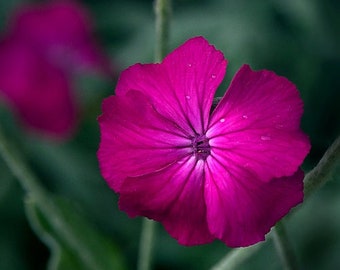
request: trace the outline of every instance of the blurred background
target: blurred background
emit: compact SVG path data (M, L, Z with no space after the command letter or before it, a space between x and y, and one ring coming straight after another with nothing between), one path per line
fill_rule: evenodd
M223 52L229 61L227 75L217 94L222 96L235 72L246 62L254 69L268 69L286 77L297 85L305 104L305 111L302 122L302 128L311 137L312 149L303 166L305 172L314 167L327 148L340 133L340 2L336 0L224 0L174 0L171 26L170 51L192 36L202 35ZM80 73L72 78L72 88L80 108L77 125L71 136L63 140L54 140L25 130L5 102L0 103L0 119L5 134L13 140L46 189L71 201L77 211L89 221L95 229L101 232L117 247L117 251L127 265L127 269L135 269L140 232L141 218L129 219L126 214L118 210L117 197L108 187L100 175L96 156L99 140L99 132L96 119L101 112L100 106L103 99L113 93L119 73L136 62L152 62L155 41L153 0L84 0L79 2L91 15L94 38L111 63L112 71L110 76L93 73L89 76ZM340 269L340 178L338 169L330 181L301 205L289 219L287 226L301 269ZM0 269L45 269L51 252L32 231L25 214L23 190L0 159ZM165 232L158 223L154 253L154 269L208 269L231 249L219 242L190 248L181 246ZM281 269L280 262L269 239L262 249L241 265L238 269ZM39 2L31 0L0 0L0 38L6 35L9 21L14 11L23 4L28 5Z

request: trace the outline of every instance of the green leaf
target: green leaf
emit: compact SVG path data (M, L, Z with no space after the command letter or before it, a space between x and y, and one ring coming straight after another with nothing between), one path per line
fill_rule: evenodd
M113 245L109 238L101 234L91 226L85 218L81 216L74 206L64 199L50 196L48 205L39 205L35 199L30 196L26 201L26 213L31 225L33 229L40 238L51 250L51 257L49 262L48 269L55 270L71 269L98 270L112 269L119 270L126 269L121 256L117 247Z

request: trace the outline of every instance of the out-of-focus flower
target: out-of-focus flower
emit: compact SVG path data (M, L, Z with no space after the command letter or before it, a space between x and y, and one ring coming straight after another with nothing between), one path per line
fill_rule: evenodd
M0 45L0 84L1 94L5 100L20 116L27 128L33 128L47 135L52 135L56 137L65 137L70 134L75 126L77 117L75 99L70 88L70 84L64 72L50 64L45 58L31 50L22 43L13 43L7 42Z
M90 16L83 6L74 1L53 1L50 2L27 6L20 9L14 15L10 23L9 32L12 38L31 46L36 50L44 54L53 64L58 65L62 68L69 71L76 71L80 69L87 69L103 73L110 74L111 67L107 57L101 52L93 34L92 23Z
M24 6L18 9L11 19L7 31L0 44L0 98L9 104L20 117L25 125L47 135L59 138L65 138L76 128L78 107L71 89L74 76L84 71L88 71L109 76L112 72L109 59L100 50L94 39L91 20L85 9L78 3L71 1L53 1L39 4Z
M116 90L116 95L108 98L103 102L103 113L99 119L101 138L98 154L101 173L112 189L120 194L119 207L131 216L144 216L161 222L167 231L183 245L204 244L218 238L231 247L247 246L263 240L270 228L292 208L303 200L303 173L299 168L310 148L309 140L300 128L300 119L303 112L303 104L295 86L285 78L267 70L252 71L248 65L242 66L235 76L226 93L215 109L211 110L214 95L225 74L227 62L222 54L200 36L189 40L170 54L159 64L137 64L130 67L121 74Z

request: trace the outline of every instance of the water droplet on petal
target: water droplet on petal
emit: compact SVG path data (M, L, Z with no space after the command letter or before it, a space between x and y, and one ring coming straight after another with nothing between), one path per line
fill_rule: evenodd
M221 118L220 121L222 123L224 123L225 122L225 118Z
M191 98L191 96L187 95L184 97L188 100L192 99Z
M272 140L271 139L271 137L266 135L262 135L264 136L261 136L261 140L266 141Z
M192 67L192 64L188 63L188 67Z
M248 116L247 115L243 115L242 118L244 119L248 119Z
M215 73L214 75L213 73L211 76L212 79L215 79L216 77Z

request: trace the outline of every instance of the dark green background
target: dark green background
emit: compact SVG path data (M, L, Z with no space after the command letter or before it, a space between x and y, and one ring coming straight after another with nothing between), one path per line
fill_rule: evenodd
M259 0L253 1L235 0L175 0L173 4L170 44L171 50L192 36L202 35L223 52L229 63L227 75L217 95L222 95L234 74L243 63L248 63L255 69L269 69L288 78L296 84L305 103L305 111L301 126L311 139L312 149L303 166L306 172L313 167L340 131L340 2L336 0ZM79 212L116 244L124 257L129 269L135 268L140 230L141 218L131 219L118 210L117 197L106 185L99 172L96 156L99 139L96 117L100 114L100 105L103 98L113 93L116 77L113 82L97 78L81 78L73 83L83 107L83 116L77 133L73 139L61 144L37 138L22 131L6 108L1 108L0 120L6 127L5 131L18 145L44 186L54 193L68 198L76 205ZM137 62L152 62L155 36L154 29L153 1L140 1L88 0L83 2L92 12L95 23L95 33L115 66L117 78L120 71ZM289 219L288 230L302 269L340 269L340 179L338 170L333 180L306 201ZM24 213L23 206L24 192L0 159L0 269L45 269L49 252L31 230ZM220 242L191 248L180 246L158 224L154 259L155 269L207 269L230 250ZM281 269L272 242L268 241L262 249L242 265L238 269ZM0 31L4 30L12 10L18 5L27 1L10 1L0 0Z

